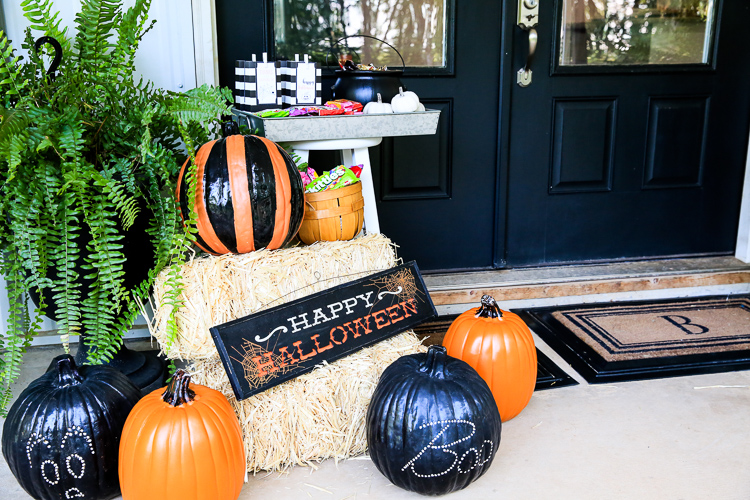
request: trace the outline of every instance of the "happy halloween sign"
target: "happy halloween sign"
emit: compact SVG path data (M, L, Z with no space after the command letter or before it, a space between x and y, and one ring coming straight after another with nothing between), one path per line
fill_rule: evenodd
M437 315L415 262L411 262L313 295L211 328L211 333L237 399L242 400L310 371L324 361L331 362L393 336Z

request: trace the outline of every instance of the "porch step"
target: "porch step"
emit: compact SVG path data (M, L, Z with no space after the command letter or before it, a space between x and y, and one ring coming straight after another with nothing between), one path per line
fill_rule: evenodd
M478 304L482 295L491 294L506 308L510 308L506 303L513 303L512 308L521 304L532 307L569 303L614 300L636 300L643 298L701 295L750 292L750 265L732 257L719 257L686 258L614 263L512 269L491 271L431 274L424 274L424 281L440 314L449 314L465 310Z

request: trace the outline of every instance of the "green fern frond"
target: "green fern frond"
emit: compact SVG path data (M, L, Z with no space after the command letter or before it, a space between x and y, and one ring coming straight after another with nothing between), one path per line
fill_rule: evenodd
M183 94L175 95L168 108L168 112L184 123L191 122L208 122L214 120L218 116L227 114L231 111L228 103L231 99L227 100L226 95L222 94L218 95L209 85L204 85L187 91Z
M67 27L60 29L61 20L59 12L52 13L53 4L52 0L23 0L21 3L25 16L31 23L31 29L41 32L56 39L61 44L64 54L70 54L71 45L67 35Z
M108 61L109 55L114 46L109 40L113 35L113 31L120 22L122 16L121 9L121 2L117 0L83 0L80 10L75 19L78 30L75 41L78 54L77 58L82 69L97 73L102 71L102 66Z
M118 38L115 49L112 54L111 62L112 68L120 68L123 73L127 74L131 74L134 68L135 53L144 34L152 28L156 21L152 21L148 28L144 28L150 8L151 0L136 0L133 6L129 8L123 16L121 21L117 29Z

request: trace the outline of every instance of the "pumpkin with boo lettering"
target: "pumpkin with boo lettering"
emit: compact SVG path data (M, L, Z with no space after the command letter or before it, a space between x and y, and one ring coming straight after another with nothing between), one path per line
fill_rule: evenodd
M441 495L464 488L484 474L489 468L497 452L501 434L501 420L490 389L478 374L467 363L447 355L444 346L430 346L426 354L415 354L399 358L384 371L374 392L366 417L367 442L371 459L382 474L399 487L422 494Z

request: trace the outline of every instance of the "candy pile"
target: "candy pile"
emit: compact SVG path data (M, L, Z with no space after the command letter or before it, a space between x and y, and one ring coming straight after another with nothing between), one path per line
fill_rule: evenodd
M317 116L348 115L361 114L364 106L359 102L341 99L326 102L324 106L303 106L293 107L286 109L274 109L266 110L256 113L259 117L264 118L295 117L300 116Z
M308 173L312 169L308 168L308 172L302 172L301 173L305 187L305 193L314 193L336 189L359 182L359 177L362 170L362 165L347 167L340 165L318 176L313 169L312 174L315 176L310 179L310 174Z
M388 70L387 66L382 66L378 67L371 63L369 65L361 64L356 64L350 60L346 60L342 65L341 61L339 64L341 68L345 71L386 71Z

